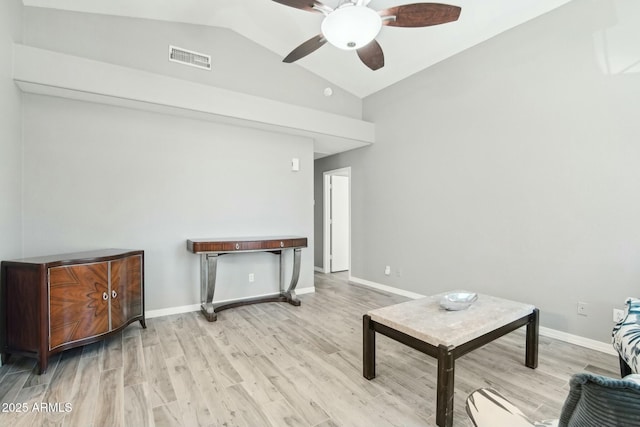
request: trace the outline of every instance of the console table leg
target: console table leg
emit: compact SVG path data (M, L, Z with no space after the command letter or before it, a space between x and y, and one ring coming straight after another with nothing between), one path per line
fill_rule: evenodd
M300 273L301 253L301 248L295 248L293 254L293 259L294 257L292 276L291 281L285 295L287 298L289 303L296 306L300 306L300 300L298 300L295 291L299 278ZM283 272L282 257L282 253L281 256L281 283L283 283L282 270Z
M525 365L528 367L535 369L538 365L539 318L539 309L535 308L530 316L530 320L526 328L526 342Z
M375 331L370 316L364 314L363 319L363 375L366 379L370 380L376 377L375 368Z
M210 322L217 320L217 316L214 311L213 300L215 288L216 275L218 254L201 254L201 311Z
M440 427L451 427L453 423L453 409L455 364L453 353L453 347L447 347L441 344L438 348L437 398L436 409L436 424Z

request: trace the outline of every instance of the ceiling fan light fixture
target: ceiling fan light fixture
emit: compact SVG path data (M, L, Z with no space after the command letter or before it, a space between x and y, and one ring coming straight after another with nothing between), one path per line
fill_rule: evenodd
M376 11L365 6L360 6L350 3L346 3L333 11L325 17L321 25L322 34L329 43L341 49L348 50L353 50L358 49L368 44L373 41L380 31L382 24L381 18Z

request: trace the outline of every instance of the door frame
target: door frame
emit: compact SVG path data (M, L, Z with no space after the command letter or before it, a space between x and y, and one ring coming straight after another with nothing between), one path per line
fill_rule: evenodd
M330 178L332 175L347 176L349 180L348 183L348 202L349 216L348 220L349 224L348 248L349 252L349 272L351 269L351 232L351 197L352 192L351 177L351 167L345 167L336 169L323 172L323 268L323 273L327 274L330 273L330 244L331 240L330 229Z

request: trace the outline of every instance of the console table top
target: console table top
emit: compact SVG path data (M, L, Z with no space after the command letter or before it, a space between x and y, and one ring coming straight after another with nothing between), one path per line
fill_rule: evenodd
M257 236L229 237L202 238L187 239L188 241L200 243L213 242L219 243L226 242L242 242L265 241L287 240L294 239L307 239L302 236L286 235L281 236Z
M267 251L307 247L307 238L299 236L264 236L262 237L242 237L234 238L230 237L218 238L199 238L187 240L187 250L196 253L219 253L242 252Z

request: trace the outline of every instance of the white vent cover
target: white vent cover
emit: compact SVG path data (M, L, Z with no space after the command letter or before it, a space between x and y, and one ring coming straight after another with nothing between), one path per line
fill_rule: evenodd
M207 70L211 70L211 56L169 45L169 61L175 62Z

